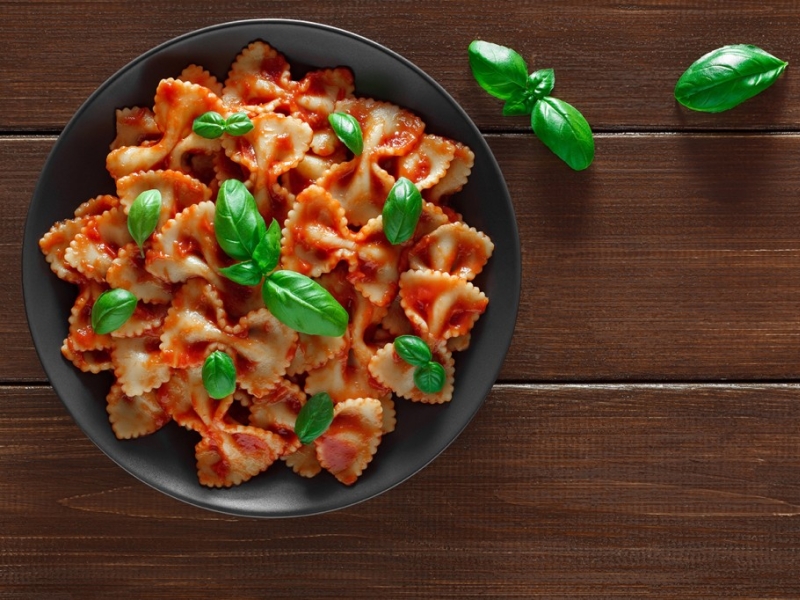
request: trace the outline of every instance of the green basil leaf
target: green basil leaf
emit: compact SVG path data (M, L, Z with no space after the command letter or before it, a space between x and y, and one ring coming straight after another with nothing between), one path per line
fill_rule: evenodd
M235 391L236 377L236 371L232 358L225 352L218 350L211 353L204 362L201 373L204 386L210 397L217 399L221 399L227 397Z
M329 115L328 119L331 126L336 135L353 154L357 156L362 154L363 150L363 134L358 120L350 114L339 112L334 112Z
M403 360L409 364L415 366L423 366L432 360L432 353L427 343L417 336L409 335L403 335L398 337L394 341L394 349L397 355Z
M277 221L273 219L269 227L261 238L258 244L254 249L253 254L253 258L263 275L268 274L276 268L280 259L281 245L281 228Z
M209 139L219 138L225 130L225 119L218 113L214 111L209 111L198 117L193 121L192 130L200 136Z
M424 365L420 366L415 369L413 377L416 387L424 393L431 394L439 392L443 387L446 380L446 372L443 366L439 362L431 361Z
M561 100L549 96L537 101L532 113L531 124L534 132L545 145L574 170L583 170L590 165L594 157L595 147L591 129L587 121L579 111L569 104Z
M303 406L298 414L295 423L295 433L302 444L310 444L327 430L334 418L334 406L331 398L325 391L312 396Z
M234 136L240 136L249 132L254 128L254 124L245 112L241 112L230 115L224 122L224 129L227 134Z
M142 254L144 243L154 231L158 223L162 204L162 198L159 190L153 189L142 192L138 195L133 202L129 210L127 221L128 230L132 237L139 247Z
M548 95L552 92L555 84L555 75L553 69L544 69L533 72L529 77L527 81L527 89L536 101Z
M262 271L255 260L246 260L220 269L220 271L225 277L238 284L245 286L255 286L259 284L263 276Z
M714 113L728 110L761 92L773 84L789 64L755 46L742 44L721 47L703 56L691 65L678 80L674 92L675 98L683 105L693 110Z
M512 49L492 43L479 40L471 42L468 49L469 61L473 76L481 87L490 94L503 100L507 100L520 88L525 89L528 76L527 64L520 54Z
M262 290L262 296L268 309L279 321L298 332L315 335L338 337L345 333L349 318L348 313L325 288L305 275L289 270L280 270L272 273L266 277Z
M530 114L536 101L528 90L519 89L506 101L503 107L502 114L505 116L521 116Z
M242 182L234 179L228 179L221 186L217 198L214 227L217 240L221 248L232 258L239 260L247 260L251 258L255 248L266 230L266 226L253 197Z
M110 289L99 295L92 308L91 317L92 327L96 333L101 335L109 333L119 328L131 317L137 306L138 301L135 295L124 289Z
M383 228L387 239L394 245L400 244L411 238L414 233L422 210L422 197L416 185L405 177L399 177L389 192L382 211L383 219Z

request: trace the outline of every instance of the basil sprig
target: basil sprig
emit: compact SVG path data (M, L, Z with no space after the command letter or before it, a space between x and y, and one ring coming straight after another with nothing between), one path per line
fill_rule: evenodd
M697 111L715 113L729 110L761 92L773 84L785 70L788 64L756 46L740 44L724 46L706 54L693 63L681 76L677 82L674 92L677 101L688 108Z
M125 289L115 288L104 291L96 300L91 310L91 321L92 327L97 334L103 335L119 329L132 315L136 308L138 301L135 295Z
M385 201L382 212L384 233L389 242L394 245L403 243L412 237L416 228L422 209L423 202L421 194L415 184L405 177L399 177L392 187Z
M574 170L585 170L593 161L595 150L594 140L590 126L582 114L570 104L550 96L555 84L555 75L553 69L544 69L528 74L528 68L524 59L515 50L489 42L476 40L469 45L468 51L470 67L477 82L488 93L504 101L503 114L507 116L531 115L531 126L536 136L555 154Z
M236 379L236 371L232 358L226 353L220 350L216 350L209 355L204 362L201 373L204 386L209 395L215 399L221 399L226 397L233 393L235 389Z
M138 195L133 202L129 210L127 221L127 226L130 234L139 247L142 257L144 254L144 243L154 231L158 223L162 204L162 200L161 193L155 189L151 189L143 192Z
M200 136L209 139L215 139L220 137L224 133L235 136L244 135L253 129L254 125L246 113L243 112L230 115L227 119L215 111L209 111L198 117L193 121L192 130Z
M310 444L327 430L334 418L334 406L331 397L326 392L321 392L312 396L303 406L298 414L295 423L295 433L302 444Z
M348 313L324 287L307 276L288 270L276 270L280 257L281 231L277 221L273 220L268 228L258 209L254 198L241 181L229 179L221 185L217 198L214 228L218 244L230 257L240 261L222 269L222 274L238 284L249 286L257 285L263 281L262 297L266 306L277 319L289 327L299 332L314 335L337 337L345 333L349 318Z
M357 119L348 113L334 112L329 115L328 120L335 134L354 155L358 156L362 154L363 150L363 134L359 123Z
M407 335L401 335L394 340L394 351L402 360L415 367L413 376L416 387L424 393L429 394L437 393L443 388L446 378L446 372L443 366L434 360L429 346L419 336Z

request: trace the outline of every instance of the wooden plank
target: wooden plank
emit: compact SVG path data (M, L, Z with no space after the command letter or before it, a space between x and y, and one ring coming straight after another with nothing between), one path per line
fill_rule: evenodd
M572 173L535 139L525 134L488 137L507 179L515 205L522 243L524 278L518 328L501 378L506 381L537 381L795 379L798 375L800 275L800 173L795 166L800 137L792 135L603 135L598 140L598 159L588 172ZM0 256L6 317L1 326L8 342L16 349L0 367L0 381L43 381L43 375L30 340L21 303L19 263L22 222L39 170L53 138L0 139Z
M790 0L737 5L736 11L687 0L665 3L655 0L633 2L562 0L505 3L491 11L479 2L433 0L423 3L394 3L393 10L377 18L362 0L342 0L333 4L301 0L264 1L255 6L229 0L207 3L164 3L155 10L141 10L130 16L130 4L117 1L89 1L64 3L37 0L1 3L6 40L0 59L0 72L14 74L0 98L0 131L29 131L35 128L60 129L84 100L106 79L143 52L179 35L224 21L270 17L311 20L342 28L372 39L407 57L441 83L483 128L527 129L525 118L503 119L500 102L479 90L469 71L466 49L472 39L484 39L516 48L527 60L531 69L554 67L557 75L556 95L578 107L597 130L663 130L723 128L795 130L800 119L800 104L791 100L800 94L800 80L789 73L770 92L723 116L695 114L677 107L671 92L679 76L693 61L714 48L731 43L754 43L791 63L795 60L800 27L796 3ZM58 52L39 52L39 39ZM134 19L137 26L128 26L123 19Z
M323 597L374 598L377 594L398 598L535 598L618 597L706 598L793 597L800 593L795 567L800 543L800 458L797 453L797 432L800 425L800 386L796 385L513 385L497 387L463 435L425 470L394 490L350 509L309 518L268 521L235 518L203 511L166 498L125 474L82 436L48 388L0 387L0 589L2 598L34 589L70 599L108 596L188 599L200 597Z

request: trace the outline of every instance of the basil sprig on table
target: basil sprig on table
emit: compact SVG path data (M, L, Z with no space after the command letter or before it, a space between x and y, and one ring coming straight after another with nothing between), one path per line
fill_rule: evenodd
M235 391L236 377L236 371L232 358L226 353L220 350L216 350L209 355L204 362L201 373L204 386L210 397L217 399L221 399L227 397Z
M130 234L139 247L142 257L144 254L144 243L155 230L159 219L162 203L161 193L157 189L152 189L140 193L135 199L130 207L127 219L127 226Z
M394 351L402 360L415 367L413 376L416 387L426 394L438 393L443 388L446 378L446 373L444 367L433 359L431 351L427 344L419 336L403 335L394 340Z
M724 46L704 55L696 61L681 75L673 92L677 101L688 108L697 111L715 113L729 110L761 92L773 84L784 71L788 64L756 46L740 44Z
M590 125L581 113L568 103L550 96L555 84L555 75L553 69L544 69L528 74L528 67L522 56L512 49L489 42L476 40L469 45L469 62L473 75L480 86L491 95L505 101L503 112L505 116L531 115L531 127L536 136L554 153L574 170L584 170L594 161L595 145Z
M308 444L312 442L326 431L332 422L334 417L333 402L329 394L322 392L314 395L305 403L298 414L295 424L295 433L302 444Z
M214 228L218 244L230 257L241 261L221 270L224 275L233 281L242 285L258 285L263 279L262 296L266 306L279 321L299 332L314 335L337 337L345 333L349 317L347 312L325 288L310 278L294 271L282 270L275 271L279 263L281 230L274 219L268 229L259 211L254 198L240 180L228 179L221 186L217 198Z
M120 328L132 315L136 308L138 301L135 295L124 289L116 288L104 291L96 300L91 310L91 324L94 331L100 335L107 334Z
M335 134L354 155L358 156L362 154L363 150L363 134L359 123L357 119L348 113L336 112L332 112L328 118L329 122Z
M220 137L224 133L235 136L244 135L253 129L254 125L246 113L243 112L230 115L227 119L220 114L214 111L209 111L198 117L193 121L192 130L200 136L209 139L215 139Z
M415 184L405 177L399 177L388 194L382 210L382 215L384 234L391 244L395 245L403 243L412 237L417 226L422 210L423 202L421 194Z

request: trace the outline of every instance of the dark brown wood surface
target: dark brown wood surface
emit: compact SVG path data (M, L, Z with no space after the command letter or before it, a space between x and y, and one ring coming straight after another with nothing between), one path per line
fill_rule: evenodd
M0 254L3 352L0 364L0 599L169 598L799 598L800 593L800 93L793 63L799 62L800 6L795 2L626 2L594 1L482 2L343 0L336 2L170 2L143 6L99 0L88 2L0 2L4 49L0 56ZM77 428L49 386L28 334L20 281L21 240L25 214L41 167L61 128L94 88L140 53L177 35L218 22L257 17L301 18L343 27L387 45L416 63L444 85L484 131L508 182L520 226L524 279L515 338L496 387L466 431L430 467L382 496L339 512L307 518L265 521L224 516L188 506L154 491L115 466ZM525 120L500 117L501 103L477 89L466 62L466 45L476 37L513 46L535 67L555 67L558 96L579 107L596 130L597 159L585 173L570 172L531 135ZM728 114L702 115L677 107L671 92L679 74L699 55L726 43L755 43L791 63L776 86Z

